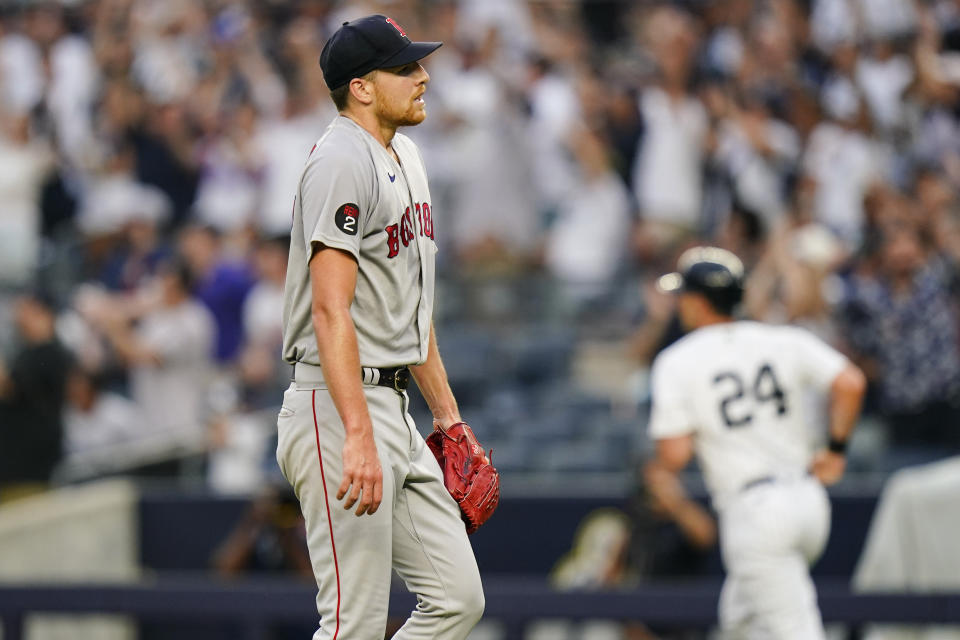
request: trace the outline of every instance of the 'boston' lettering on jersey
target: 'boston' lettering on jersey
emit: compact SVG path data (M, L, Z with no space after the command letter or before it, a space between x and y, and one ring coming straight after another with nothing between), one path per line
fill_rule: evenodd
M387 235L388 258L394 258L399 254L400 244L407 248L416 235L415 224L410 207L407 207L398 224L388 225L384 230ZM415 203L415 210L416 219L419 224L419 234L434 240L434 230L431 209L429 203Z

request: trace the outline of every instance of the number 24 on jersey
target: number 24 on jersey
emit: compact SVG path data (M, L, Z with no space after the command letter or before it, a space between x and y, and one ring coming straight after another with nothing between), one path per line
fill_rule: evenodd
M756 409L767 403L773 403L778 416L786 416L788 409L786 396L770 363L762 363L754 375L745 380L739 373L731 371L723 371L716 374L712 379L713 386L722 392L719 403L719 412L726 426L730 428L742 427L752 423Z

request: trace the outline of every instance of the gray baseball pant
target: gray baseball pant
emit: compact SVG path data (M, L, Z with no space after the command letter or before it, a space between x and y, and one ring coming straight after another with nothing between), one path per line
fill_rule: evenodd
M284 475L296 492L305 518L309 552L318 587L317 608L322 620L312 640L382 640L386 624L392 568L419 599L415 610L395 636L395 640L464 640L483 614L484 598L478 567L457 506L443 485L440 468L408 414L408 394L384 387L364 386L383 474L383 500L375 515L356 516L353 509L345 510L335 496L342 480L342 451L345 430L324 383L296 381L286 390L278 420L277 460Z

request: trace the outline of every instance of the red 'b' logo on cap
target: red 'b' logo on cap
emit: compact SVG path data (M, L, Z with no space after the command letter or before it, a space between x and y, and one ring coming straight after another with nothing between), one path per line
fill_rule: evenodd
M403 29L391 18L386 18L386 21L394 27L403 37L407 37L407 35Z

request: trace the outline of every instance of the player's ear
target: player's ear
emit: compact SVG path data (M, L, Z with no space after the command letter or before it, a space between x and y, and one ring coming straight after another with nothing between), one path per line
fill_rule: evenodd
M359 102L364 105L371 104L374 98L374 90L372 84L375 71L360 78L354 78L350 81L349 88L350 94Z

